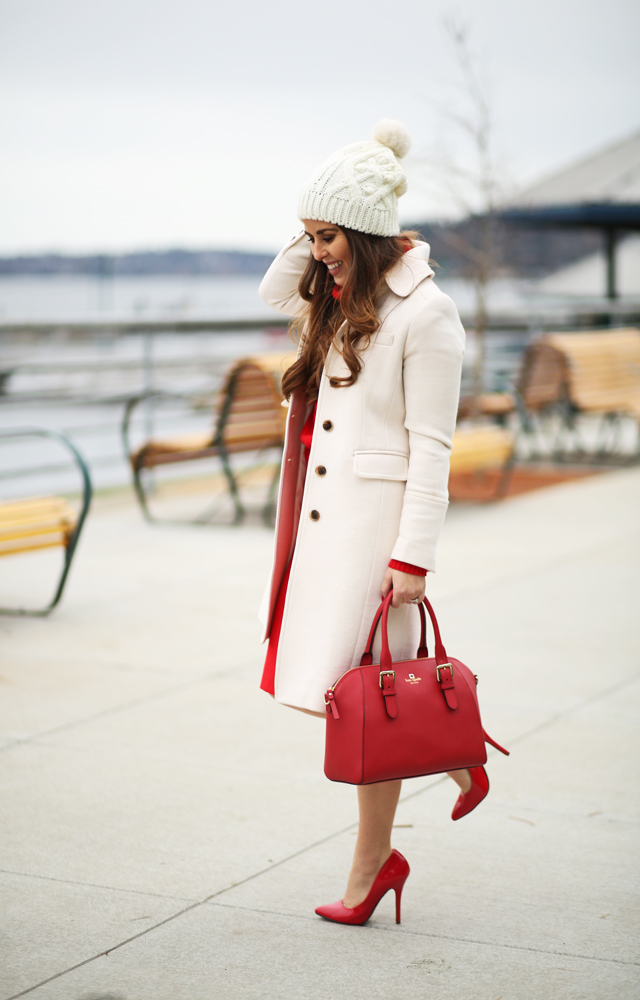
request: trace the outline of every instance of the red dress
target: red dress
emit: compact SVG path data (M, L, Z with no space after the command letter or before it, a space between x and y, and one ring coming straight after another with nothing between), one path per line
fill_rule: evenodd
M275 695L275 670L279 639L280 635L293 554L281 584L274 609L267 651L260 688L271 695ZM312 409L300 435L301 442L304 446L304 455L305 465L308 461L313 435L317 405L316 401Z

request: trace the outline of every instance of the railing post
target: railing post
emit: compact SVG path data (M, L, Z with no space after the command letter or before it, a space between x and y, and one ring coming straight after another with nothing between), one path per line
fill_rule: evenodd
M607 285L607 297L610 301L616 299L618 295L616 277L616 256L617 230L613 228L606 228L605 233L606 265L607 273L606 279Z
M153 399L151 395L154 389L153 350L154 345L153 332L148 328L143 335L143 392L149 395L145 402L145 425L146 439L150 441L153 437L154 421L154 406Z

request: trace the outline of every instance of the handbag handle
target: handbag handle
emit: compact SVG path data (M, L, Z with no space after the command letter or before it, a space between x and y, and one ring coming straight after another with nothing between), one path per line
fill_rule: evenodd
M361 666L371 665L371 649L379 621L382 621L382 636L380 666L380 688L387 714L392 720L398 716L397 693L395 686L395 673L388 642L388 615L394 592L391 588L377 612L370 633L368 647L361 661ZM439 686L449 709L455 711L458 707L458 703L452 665L449 661L443 644L434 610L425 596L419 606L421 614L422 628L421 642L426 639L426 619L424 613L424 607L428 611L434 631L435 643L436 675ZM426 649L426 644L422 648Z
M391 669L392 661L389 647L387 623L389 609L394 592L391 590L382 602L374 618L366 651L362 659L370 655L378 624L382 619L382 632L381 669L386 670ZM418 607L421 613L426 634L426 618L423 618L425 606L430 618L434 631L435 643L435 659L438 666L448 664L448 658L441 637L435 613L426 596ZM425 637L424 632L421 636L421 648L426 648L426 643L422 642ZM361 665L370 665L371 661L369 658L365 663L361 661Z
M367 666L372 664L373 658L373 645L378 626L383 612L384 604L384 599L375 615L370 631L365 651L362 656L360 662L360 666ZM417 652L417 658L428 658L428 653L426 627L426 615L422 601L418 606L421 619L421 628L420 643ZM390 593L392 597L392 589Z

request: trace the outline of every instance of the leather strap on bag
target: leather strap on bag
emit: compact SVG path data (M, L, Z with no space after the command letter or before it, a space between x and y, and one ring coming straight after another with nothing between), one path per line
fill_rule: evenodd
M380 676L380 685L384 698L386 711L390 718L396 718L398 713L397 708L395 681L395 673L392 669L391 671L381 671Z
M378 626L381 618L384 604L384 599L374 618L369 634L365 651L362 655L360 662L360 666L368 666L372 664L373 660L373 645ZM418 607L421 619L421 629L420 644L417 651L417 658L428 658L428 652L426 630L426 615L422 602Z
M382 642L380 666L380 686L384 697L387 714L392 718L397 717L397 708L395 684L395 674L393 667L388 638L388 615L393 596L392 588L381 604L374 618L366 649L361 659L361 666L372 665L372 649L378 623L382 621ZM449 661L442 641L435 613L426 596L418 607L421 615L421 638L418 656L427 656L426 637L426 618L424 608L428 611L434 631L436 668L437 680L448 708L454 712L458 707L458 702L452 665Z
M453 667L451 664L437 665L437 678L446 702L449 708L453 710L457 709L458 704L453 677Z

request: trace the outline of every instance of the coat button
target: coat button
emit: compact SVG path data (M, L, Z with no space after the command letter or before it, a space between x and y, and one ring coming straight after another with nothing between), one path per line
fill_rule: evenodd
M320 518L320 514L316 509L310 511L309 517L314 521L318 521Z
M338 385L338 380L335 378L330 378L329 383L331 387L337 387Z
M326 475L326 471L327 471L325 467L321 465L320 465L316 467L315 471L318 476L322 476Z
M333 428L333 424L331 420L325 420L322 425L324 430L327 431L331 431Z

